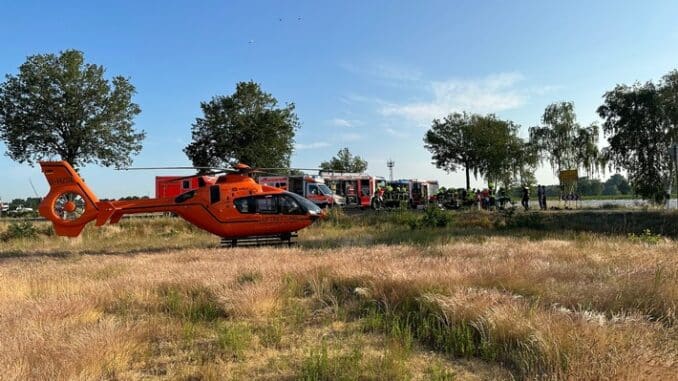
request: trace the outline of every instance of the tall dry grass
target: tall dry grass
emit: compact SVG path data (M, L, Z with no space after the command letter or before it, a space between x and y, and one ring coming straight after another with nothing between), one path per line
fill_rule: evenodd
M0 369L3 379L507 379L675 379L678 374L678 339L675 313L678 302L678 244L667 239L653 245L618 237L567 234L563 240L554 235L512 237L508 234L469 236L452 231L414 232L414 242L381 226L316 227L304 233L301 247L289 249L262 248L240 249L192 248L175 250L172 245L188 244L214 246L214 239L187 231L172 233L165 245L148 234L176 228L172 222L159 226L122 226L120 231L102 230L74 243L50 237L0 244ZM146 234L146 244L157 245L159 252L138 251ZM324 248L318 240L324 237L336 241ZM51 256L66 251L68 256Z

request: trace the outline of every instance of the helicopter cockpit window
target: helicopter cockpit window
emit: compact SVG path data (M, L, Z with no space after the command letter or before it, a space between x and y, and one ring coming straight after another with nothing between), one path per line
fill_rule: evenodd
M285 214L305 214L304 210L300 206L292 197L284 195L280 195L279 198L280 213Z
M256 205L255 201L253 197L247 197L234 200L234 204L237 210L241 213L245 214L249 214L256 213Z

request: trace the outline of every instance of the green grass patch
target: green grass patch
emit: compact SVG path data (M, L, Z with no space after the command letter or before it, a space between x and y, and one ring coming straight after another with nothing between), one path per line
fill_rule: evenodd
M218 325L217 330L218 333L217 342L223 354L228 357L238 360L242 360L244 357L244 353L250 346L253 334L251 329L248 324L236 322L225 322L222 324Z
M157 293L161 300L160 306L161 312L177 317L183 320L194 322L203 321L214 321L220 318L227 317L226 311L221 306L213 292L208 288L198 285L168 284L162 284L157 289Z

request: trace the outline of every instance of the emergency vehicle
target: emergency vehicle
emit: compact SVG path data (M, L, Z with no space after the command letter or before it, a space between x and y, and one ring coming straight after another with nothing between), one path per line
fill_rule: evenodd
M155 181L155 198L160 198L175 197L189 191L198 189L200 185L199 182L205 180L201 177L192 177L188 178L180 176L156 176ZM208 179L216 180L216 177L212 177L204 176Z
M345 198L346 206L351 206L365 208L371 207L376 208L375 201L375 195L378 187L385 187L385 181L383 177L372 176L367 174L326 172L321 171L321 175L325 182L334 193Z
M387 207L397 207L405 201L410 208L422 208L427 205L431 197L437 193L439 186L437 180L425 180L401 179L396 181L388 182L386 186L387 191L384 195L384 205Z
M321 208L330 207L341 204L342 200L334 195L330 188L324 182L322 178L318 176L302 175L296 176L263 176L258 179L259 184L279 188L299 195L308 199L313 202Z

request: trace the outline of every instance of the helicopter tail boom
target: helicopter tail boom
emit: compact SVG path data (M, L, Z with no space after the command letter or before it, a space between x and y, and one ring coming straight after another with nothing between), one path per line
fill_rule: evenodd
M39 214L52 222L55 230L58 235L74 237L80 234L85 225L96 218L99 213L98 205L99 201L95 194L88 187L68 162L64 161L47 162L43 161L40 166L50 186L50 191L44 198L39 207Z

